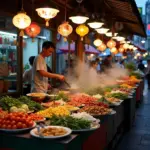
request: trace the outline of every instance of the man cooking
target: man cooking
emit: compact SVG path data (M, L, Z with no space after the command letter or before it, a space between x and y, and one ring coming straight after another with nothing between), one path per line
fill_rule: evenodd
M50 74L47 70L47 66L45 60L45 58L51 56L49 55L53 55L52 54L55 49L55 45L51 42L49 41L47 41L43 43L42 47L42 51L35 59L33 65L32 79L31 92L34 92L47 93L48 87L48 78L54 78L58 79L62 81L65 80L65 77L62 75L51 73Z

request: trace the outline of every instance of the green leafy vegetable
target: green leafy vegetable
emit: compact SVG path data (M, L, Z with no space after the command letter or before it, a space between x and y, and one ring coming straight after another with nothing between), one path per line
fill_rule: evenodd
M61 117L57 116L53 116L50 120L50 125L55 125L67 127L73 130L88 129L90 128L91 122L87 120L83 119L76 118L69 116Z

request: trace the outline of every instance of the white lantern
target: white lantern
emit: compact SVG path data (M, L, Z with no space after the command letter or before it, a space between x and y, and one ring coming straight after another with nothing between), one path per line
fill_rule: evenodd
M59 10L52 8L40 8L36 9L37 12L40 17L45 19L46 21L46 26L49 26L49 21L50 19L55 17L59 12Z
M113 37L112 32L107 32L106 35L108 37L112 37L112 35ZM119 33L114 33L114 36L117 36L118 34Z
M115 40L122 42L120 41L125 41L125 38L120 36L116 36L118 37L113 37L113 39L117 39Z
M88 23L88 24L91 28L96 29L102 27L102 25L105 23L97 22L90 22L92 23Z
M30 26L31 22L31 20L29 16L25 14L27 13L23 11L19 12L18 14L14 16L12 21L14 25L15 26L21 30L20 35L21 36L25 35L24 34L23 30L29 26Z
M71 16L73 17L69 17L69 18L73 23L78 24L82 24L86 22L89 18L85 16Z
M97 40L93 40L95 41L93 42L96 47L99 47L102 43L103 42L99 39L95 39Z
M129 44L125 43L123 46L124 49L128 49L129 48Z
M100 28L95 30L100 34L105 34L110 30L106 28Z

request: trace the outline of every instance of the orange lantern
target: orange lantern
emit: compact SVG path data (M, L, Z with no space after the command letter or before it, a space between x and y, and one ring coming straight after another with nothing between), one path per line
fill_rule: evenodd
M115 41L111 39L111 41L110 39L107 43L107 47L111 49L112 48L116 46L116 42Z
M25 31L28 36L32 38L32 42L34 42L34 38L41 32L41 28L40 27L37 23L33 22L32 22L29 27L26 28Z
M106 46L103 42L98 48L98 50L103 51L106 49Z
M121 46L119 49L120 54L121 53L125 52L124 51L124 50Z
M62 35L63 36L65 41L66 41L68 36L72 33L73 29L71 25L67 22L62 23L61 25L59 25L58 29L58 33Z
M118 53L117 49L118 48L114 47L110 49L111 53L116 54Z
M83 40L83 38L87 33L88 35L89 29L86 25L82 24L83 25L79 25L76 29L76 33L79 35L80 35L82 42Z

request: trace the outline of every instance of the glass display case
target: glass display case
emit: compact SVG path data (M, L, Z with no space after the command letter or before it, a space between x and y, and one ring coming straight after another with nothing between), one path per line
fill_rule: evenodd
M7 32L0 31L0 94L3 93L12 92L16 92L17 88L17 48L16 43L17 45L16 38L17 36L18 35Z

